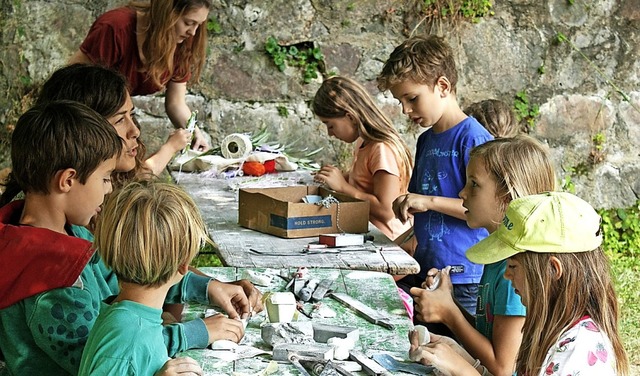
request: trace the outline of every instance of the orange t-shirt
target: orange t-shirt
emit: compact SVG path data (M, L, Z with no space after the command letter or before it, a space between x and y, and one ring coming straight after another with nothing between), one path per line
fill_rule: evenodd
M396 155L388 144L380 142L370 143L362 147L363 142L360 138L356 144L356 150L354 154L354 160L348 179L349 184L361 191L370 194L374 194L373 179L376 172L380 171L384 171L401 179L400 183L401 189L397 192L397 196L407 193L408 177L401 178L402 162L397 159ZM393 240L408 230L411 226L409 222L403 225L396 217L390 221L382 221L370 214L370 222L388 237Z

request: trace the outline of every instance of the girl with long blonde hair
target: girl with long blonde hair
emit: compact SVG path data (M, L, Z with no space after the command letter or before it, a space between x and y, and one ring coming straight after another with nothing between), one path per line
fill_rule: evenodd
M413 164L410 151L389 119L376 105L373 99L363 86L348 77L334 76L324 81L314 97L312 104L313 113L327 126L328 134L344 142L357 144L353 164L349 172L345 174L336 167L330 165L324 166L315 174L315 180L336 191L370 202L370 222L391 239L395 239L409 229L409 223L403 225L394 215L392 208L393 199L406 192Z
M607 258L602 248L601 218L588 203L574 195L562 192L548 192L512 200L501 223L496 231L467 251L467 257L472 261L483 265L506 260L507 266L504 277L511 281L527 310L522 341L515 366L516 374L525 376L548 375L629 375L629 365L618 330L619 309ZM480 363L441 337L435 336L429 344L419 345L416 334L411 333L411 357L425 363L432 364L447 376L483 374L484 370Z

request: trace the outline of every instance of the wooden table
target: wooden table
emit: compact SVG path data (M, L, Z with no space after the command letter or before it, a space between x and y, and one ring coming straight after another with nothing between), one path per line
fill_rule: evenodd
M354 327L359 329L359 340L356 344L356 349L368 356L378 353L388 353L400 359L408 359L408 332L412 324L403 305L392 277L386 273L329 269L315 269L310 271L311 277L320 279L325 278L335 279L333 286L334 291L346 293L366 304L389 315L395 328L392 330L370 323L350 309L327 297L321 302L336 312L336 318L313 318L313 322ZM180 356L190 356L200 363L206 376L231 375L237 373L243 375L256 375L268 365L272 356L267 355L227 362L213 357L214 351L204 349L184 351ZM250 320L241 344L254 346L266 350L272 349L260 338L260 325L266 321L265 314L259 314ZM243 268L201 268L200 270L223 281L233 281L242 277ZM270 285L266 287L256 286L264 293L270 291L285 291L285 281L276 276L280 271L276 269L251 269L268 274L274 275ZM274 375L299 375L298 371L289 362L280 362ZM184 320L202 316L206 307L192 304L185 309ZM299 314L297 321L310 320ZM390 375L409 375L403 372L397 372ZM310 310L312 304L306 303L305 309ZM361 372L355 372L354 375L366 375Z
M419 272L419 265L414 259L392 242L373 225L369 224L369 234L374 236L374 241L367 244L368 250L352 251L341 251L337 253L319 252L312 254L303 253L303 248L312 241L317 241L317 237L311 238L286 239L244 228L238 225L238 188L268 187L313 184L308 170L292 173L269 174L259 178L249 177L239 177L228 179L208 177L206 173L172 173L175 180L191 195L202 212L211 237L217 245L216 251L225 266L282 268L304 266L318 268L329 268L378 271L396 275L415 274Z

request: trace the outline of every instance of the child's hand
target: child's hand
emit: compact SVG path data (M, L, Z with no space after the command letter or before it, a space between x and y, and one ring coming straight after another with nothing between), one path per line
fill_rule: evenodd
M318 182L325 185L329 188L335 191L340 192L344 192L344 185L348 184L344 177L341 170L333 165L328 165L323 167L316 173L314 177L314 181Z
M448 281L443 288L447 289L452 291L453 289L449 274L452 266L448 266L441 270L436 268L432 268L427 272L426 281L422 283L421 288L429 290L434 290L440 287L442 283L443 279L443 274L447 274L446 279Z
M426 205L427 197L422 195L409 193L409 194L402 195L396 198L393 203L392 206L394 214L403 224L412 218L414 213L427 211L428 209Z
M189 357L181 357L168 360L161 369L154 374L154 376L170 376L177 375L188 376L203 375L203 371L197 362L193 359Z
M441 344L449 346L453 351L459 355L470 365L475 364L475 360L457 341L450 337L442 335L439 335L431 333L430 337L431 341L430 341L429 345Z
M208 342L210 344L218 340L229 340L236 343L240 341L244 335L244 325L242 321L238 319L231 319L222 314L217 314L212 316L204 318L203 320L206 326L209 336Z
M440 273L441 282L439 287L432 291L420 288L412 288L410 292L414 299L415 306L414 315L418 320L429 323L446 323L446 320L454 317L454 312L458 309L452 296L452 286L447 269L443 269Z
M248 317L260 312L264 309L262 301L262 294L249 280L244 279L229 283L236 285L242 287L244 292L249 300L250 310L249 314L245 313L241 314L242 318Z
M210 303L217 305L225 311L231 319L239 319L250 314L252 307L250 305L249 300L242 286L235 285L230 283L224 283L217 280L213 280L209 283L208 290L208 294Z
M173 131L167 139L166 144L172 148L175 153L189 146L191 139L190 133L185 129L181 128Z
M479 375L472 365L451 346L448 344L440 341L432 342L426 345L419 346L416 332L413 331L409 333L411 344L409 355L411 360L427 365L433 365L439 372L438 374L449 376L470 375Z

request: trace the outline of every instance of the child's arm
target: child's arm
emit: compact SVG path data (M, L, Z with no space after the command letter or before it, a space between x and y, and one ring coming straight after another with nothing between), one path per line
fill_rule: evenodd
M25 300L25 315L28 320L27 324L34 342L49 358L51 363L55 363L70 374L78 373L84 345L99 313L99 304L94 304L90 295L87 291L78 288L68 287L70 288L55 289ZM76 317L78 320L67 320L68 317ZM42 330L49 333L43 335Z
M375 218L381 222L387 222L395 218L392 208L393 201L401 191L400 178L383 170L378 170L373 176L373 194L366 193L359 190L347 182L342 173L337 167L331 166L324 166L316 175L315 180L323 183L331 189L358 199L370 201L370 216Z
M146 166L151 170L153 174L157 176L160 175L176 153L189 145L191 137L190 133L185 129L177 129L171 133L171 134L165 143L161 146L159 150L145 161Z
M430 323L444 323L455 335L465 349L494 375L512 375L518 351L522 337L521 331L525 318L521 316L513 316L495 315L493 326L493 342L490 341L469 322L463 311L456 304L451 294L452 287L449 274L444 272L441 275L441 286L433 291L416 288L412 288L410 292L414 297L416 317L422 321Z
M248 316L253 311L254 313L259 312L263 309L262 302L262 296L259 290L247 280L241 280L233 282L220 282L193 268L186 274L182 280L168 291L165 303L174 303L197 302L203 304L213 304L218 306L224 310L231 318L240 318Z
M429 196L410 193L397 197L393 203L393 211L395 215L402 223L406 223L412 217L414 213L425 212L429 210L436 211L465 221L465 209L462 205L462 199L437 196Z
M409 332L410 347L409 356L411 360L427 365L435 367L441 374L451 376L462 376L481 375L484 374L473 366L474 360L463 348L452 339L448 337L431 334L431 342L420 346L417 331L413 330Z

